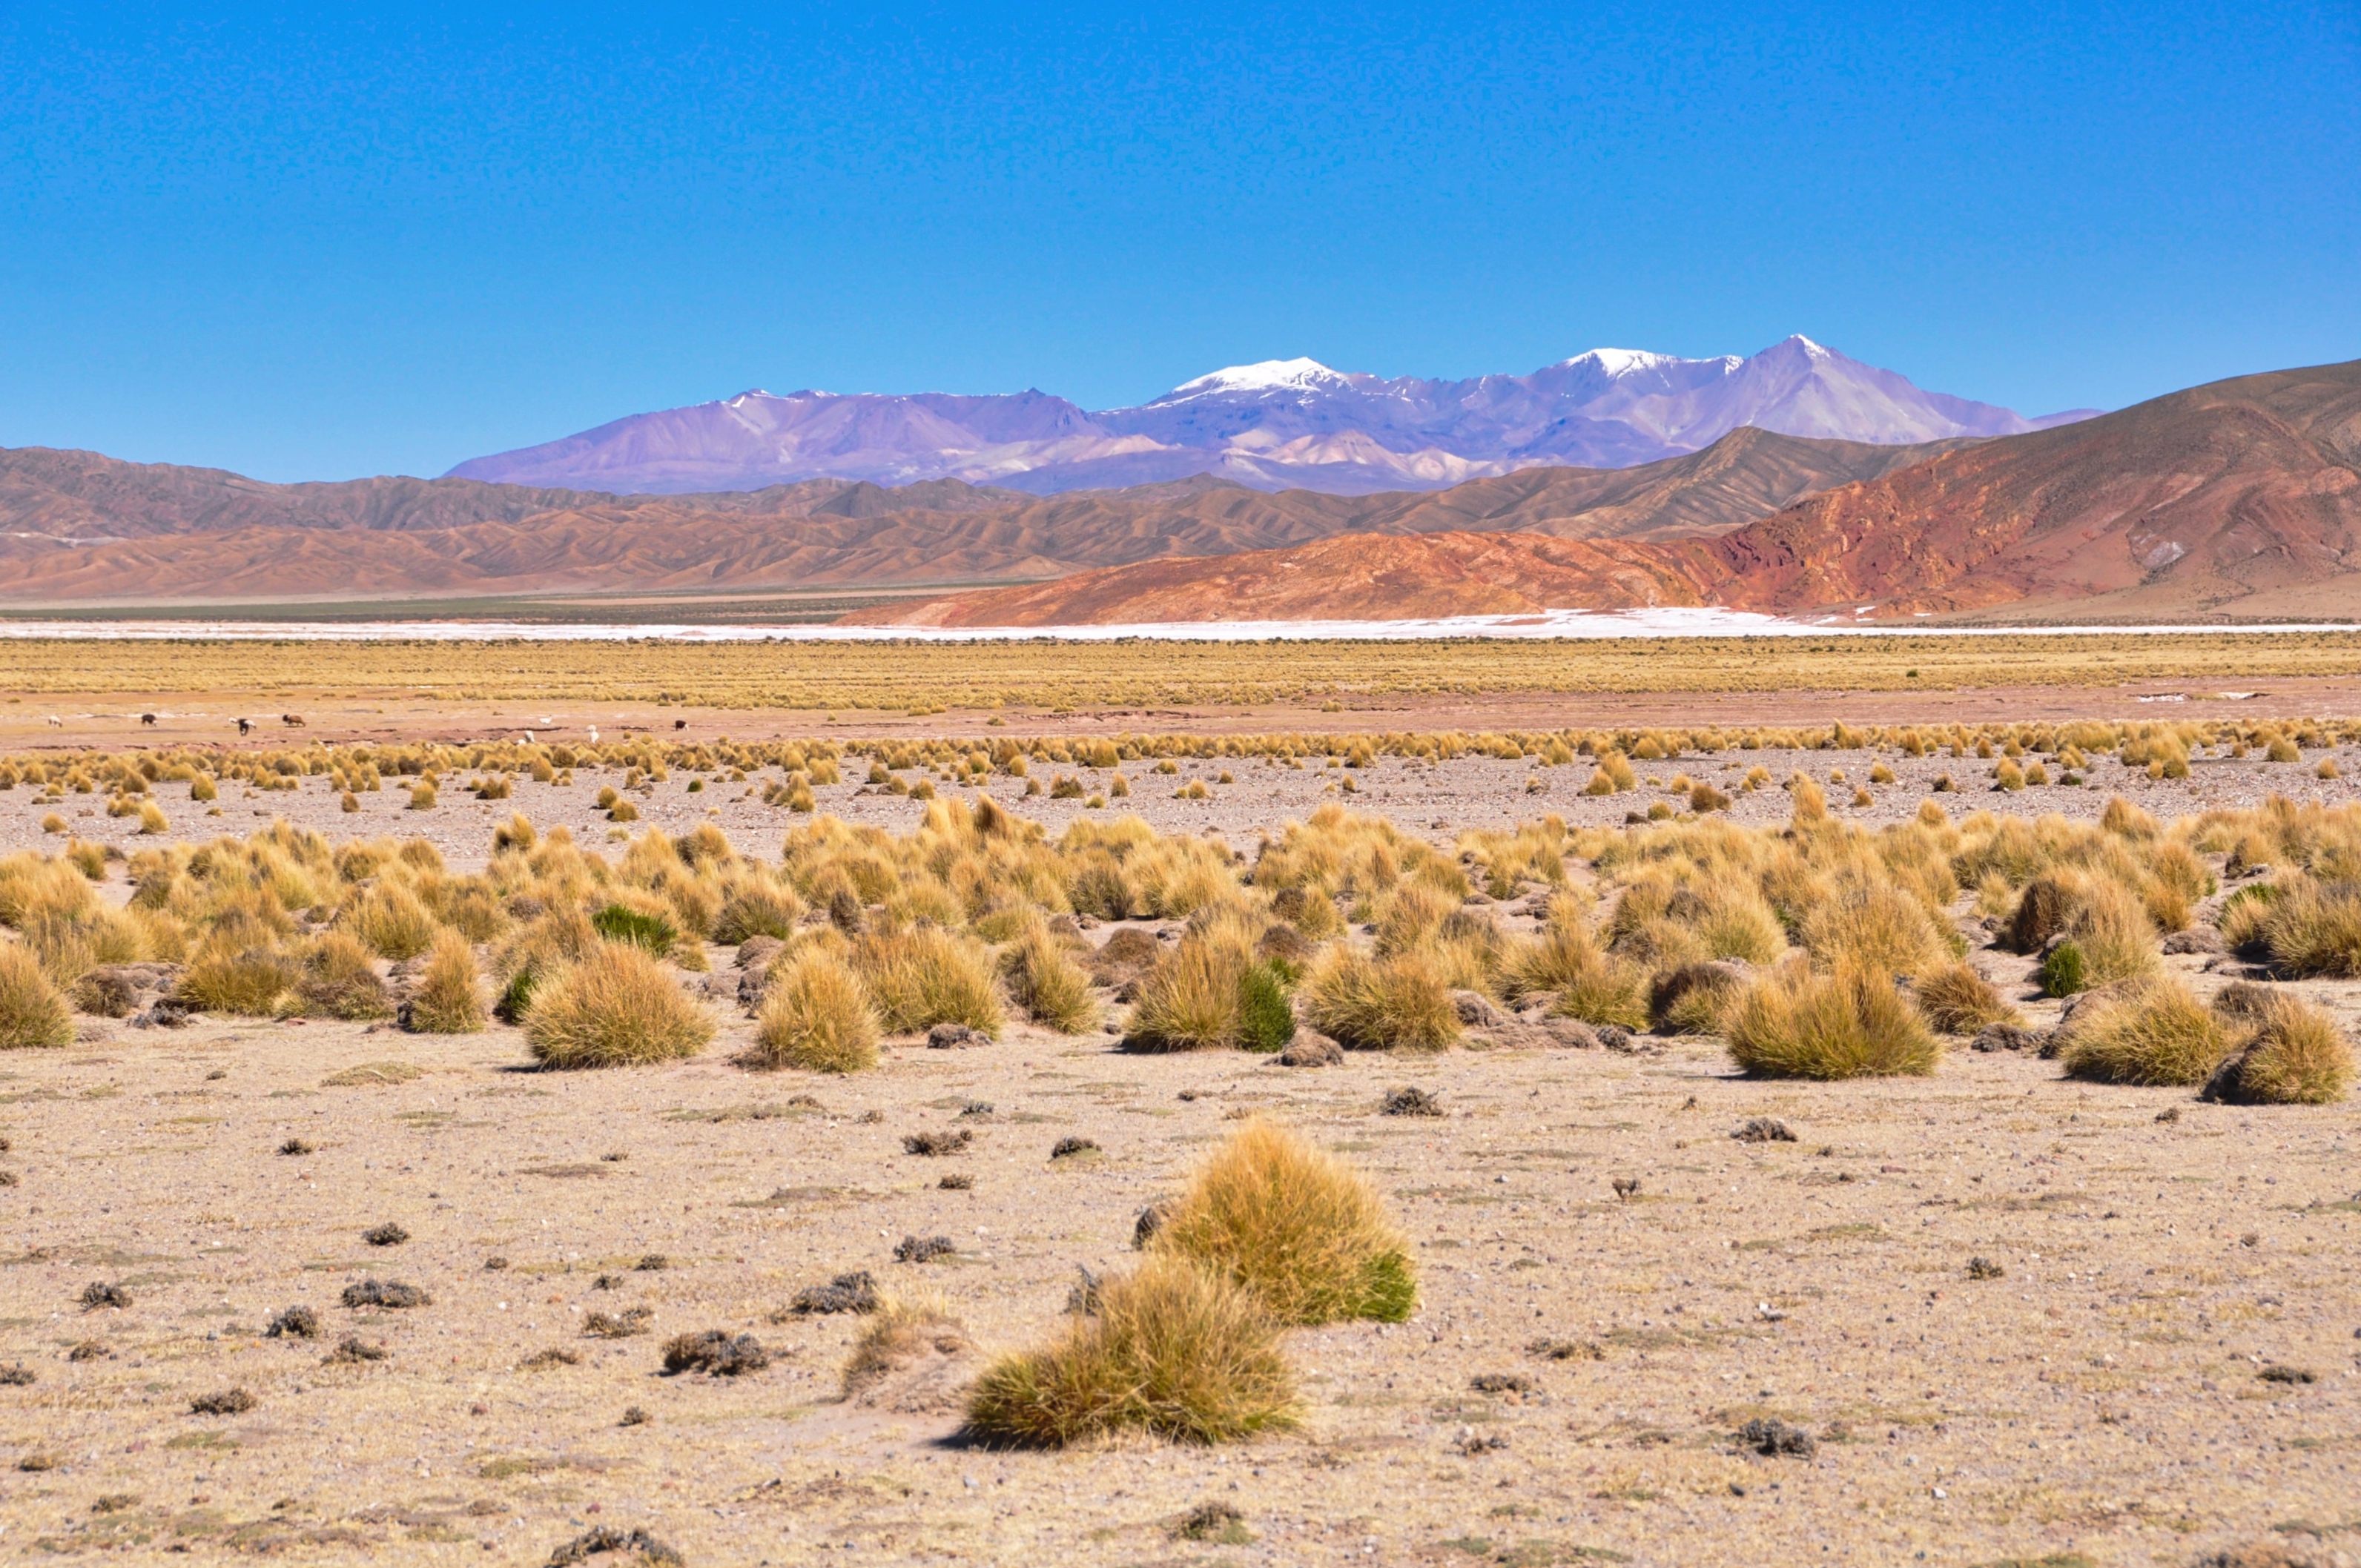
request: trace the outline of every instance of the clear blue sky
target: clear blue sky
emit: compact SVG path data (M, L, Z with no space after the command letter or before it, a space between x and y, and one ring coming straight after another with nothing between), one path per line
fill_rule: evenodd
M1524 371L1594 345L1741 354L1798 331L1932 387L2021 409L2116 405L2224 374L2361 356L2361 6L2334 5L1551 5L805 6L652 8L85 7L0 2L0 445L69 445L290 479L421 472L635 412L744 390L1053 390L1093 408L1135 402L1219 364L1299 355L1389 375Z

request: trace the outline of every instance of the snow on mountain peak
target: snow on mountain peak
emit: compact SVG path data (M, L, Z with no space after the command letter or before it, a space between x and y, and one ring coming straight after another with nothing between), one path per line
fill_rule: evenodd
M1635 371L1648 369L1672 362L1672 356L1648 352L1600 346L1561 362L1566 367L1587 361L1594 363L1610 378L1619 378Z
M1345 383L1346 377L1307 356L1225 367L1188 381L1166 393L1159 401L1220 392L1301 389Z

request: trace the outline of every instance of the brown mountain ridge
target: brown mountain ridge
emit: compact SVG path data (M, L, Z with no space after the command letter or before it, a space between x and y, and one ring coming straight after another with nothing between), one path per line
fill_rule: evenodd
M1529 532L1452 533L1412 541L1339 541L1210 561L1157 562L1081 574L1052 583L964 595L848 619L928 626L1107 624L1229 620L1342 620L1705 605L1791 615L1865 609L1877 616L2098 621L2176 619L2349 620L2361 616L2361 361L2214 382L2067 427L1971 444L1824 491L1719 537L1667 539L1653 531L1581 549Z
M364 598L555 592L872 586L1057 576L1089 568L1293 546L1345 534L1520 530L1571 538L1664 538L1724 532L1830 487L1882 476L1960 444L1889 446L1784 436L1741 428L1700 453L1627 469L1533 468L1437 491L1340 497L1307 491L1263 492L1209 477L1042 499L943 479L894 488L830 479L710 496L618 496L451 480L390 478L278 487L218 470L123 463L91 454L31 448L0 453L0 599L55 604Z

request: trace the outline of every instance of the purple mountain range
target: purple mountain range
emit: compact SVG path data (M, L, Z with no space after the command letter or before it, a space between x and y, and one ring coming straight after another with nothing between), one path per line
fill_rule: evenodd
M1596 349L1527 375L1439 380L1339 372L1303 357L1235 367L1195 378L1139 407L1093 412L1039 391L983 396L747 392L723 400L627 417L570 437L458 464L450 477L631 494L745 490L818 477L898 485L946 477L1043 494L1213 476L1263 489L1304 488L1340 494L1432 488L1536 466L1620 468L1699 450L1736 427L1884 444L2017 433L2091 417L2092 409L2028 419L2006 409L1920 389L1901 375L1862 364L1798 335L1752 356L1687 359L1620 349Z

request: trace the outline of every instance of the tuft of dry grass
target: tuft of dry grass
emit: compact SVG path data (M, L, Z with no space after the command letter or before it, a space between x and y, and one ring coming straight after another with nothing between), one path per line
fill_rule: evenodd
M1037 920L1001 958L1001 970L1011 998L1036 1022L1064 1034L1080 1034L1096 1025L1100 1010L1091 993L1091 977L1046 927Z
M74 1027L71 1005L34 958L20 946L0 947L0 1049L65 1047L73 1044Z
M853 1311L869 1314L869 1322L855 1343L841 1376L841 1390L846 1398L855 1398L928 1354L947 1355L962 1354L971 1348L963 1327L940 1302L930 1297L880 1296L870 1288L867 1275L841 1277L828 1289L836 1290L856 1281L864 1298L856 1305L829 1304L797 1310Z
M1992 1023L2021 1023L2019 1011L2004 1000L1995 988L1964 962L1953 962L1918 975L1911 997L1930 1025L1941 1034L1972 1035Z
M1211 1443L1293 1428L1300 1420L1294 1376L1281 1351L1276 1326L1252 1294L1181 1256L1153 1255L1130 1276L1099 1282L1094 1313L1076 1317L1049 1346L998 1359L979 1377L967 1407L970 1430L987 1441L1056 1447L1119 1431L1139 1431L1177 1441Z
M486 1026L486 1013L477 989L477 967L471 946L460 933L446 929L437 935L420 987L403 1010L403 1025L413 1033L458 1034L479 1032Z
M272 1016L283 1011L302 977L294 963L268 948L257 948L235 954L203 957L183 972L175 988L175 999L195 1010L259 1017Z
M319 939L303 959L303 973L296 990L305 1010L323 1016L349 1020L382 1017L394 1010L386 987L375 971L367 949L349 933L333 929Z
M1886 975L1915 975L1949 961L1952 951L1924 905L1899 888L1881 883L1848 887L1813 907L1803 921L1802 942L1817 962L1828 969L1849 966Z
M2272 900L2261 924L2261 936L2275 969L2289 975L2349 978L2361 975L2361 884L2348 883L2323 885L2306 879L2295 879Z
M873 1068L878 1059L878 1025L862 980L834 955L816 950L796 954L775 965L770 972L748 1065L841 1073Z
M1170 1209L1153 1240L1156 1248L1186 1255L1227 1276L1253 1293L1283 1323L1318 1323L1349 1319L1405 1320L1416 1301L1416 1275L1407 1242L1368 1180L1340 1160L1266 1121L1247 1122L1198 1169L1187 1192Z
M1744 1071L1763 1076L1829 1080L1865 1076L1932 1074L1942 1051L1926 1023L1885 975L1848 965L1827 976L1799 962L1789 962L1756 980L1728 1011L1728 1033L1732 1058Z
M2345 1099L2356 1076L2353 1046L2332 1015L2312 1002L2268 991L2249 1009L2256 1033L2245 1049L2223 1062L2206 1086L2206 1098L2247 1104L2329 1104ZM2216 997L2215 1012L2225 1012L2222 998Z
M1640 1029L1649 1025L1646 976L1639 969L1602 951L1571 918L1558 920L1536 938L1511 948L1502 964L1502 988L1516 999L1548 992L1555 997L1553 1011L1590 1023Z
M962 1024L996 1040L1005 1024L1005 1012L991 963L979 943L932 926L862 937L852 945L851 964L865 984L883 1027L889 1033L922 1032L939 1023Z
M1422 951L1410 951L1381 959L1364 957L1339 945L1329 952L1304 981L1306 1020L1349 1049L1442 1049L1460 1038L1462 1026L1444 976Z
M715 1028L705 1010L686 997L653 959L633 945L603 943L580 963L561 971L535 990L524 1020L524 1034L533 1056L544 1066L562 1069L607 1067L655 1062L695 1055L710 1041Z
M2068 1039L2062 1054L2064 1069L2071 1076L2102 1082L2137 1085L2197 1085L2205 1082L2237 1042L2221 1016L2200 1002L2179 977L2163 976L2133 982L2116 992L2096 996L2077 1009L2068 1025Z

